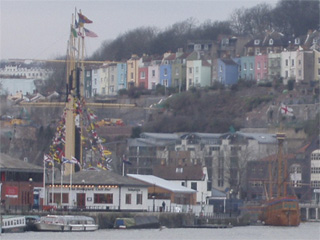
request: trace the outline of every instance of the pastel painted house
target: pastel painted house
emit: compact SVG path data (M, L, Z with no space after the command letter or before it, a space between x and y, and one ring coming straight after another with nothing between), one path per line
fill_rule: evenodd
M155 89L158 84L160 84L160 65L156 63L152 63L149 67L148 65L148 89Z
M139 77L138 82L139 85L138 86L145 89L148 89L148 67L139 67L138 74Z
M281 75L281 54L279 53L272 53L268 54L268 77L269 81L273 81L275 79L279 78Z
M127 88L133 87L136 86L137 88L138 84L138 79L139 79L138 75L138 71L140 63L140 58L136 55L132 55L130 59L127 62Z
M199 59L201 60L188 60L187 63L187 77L186 75L187 80L186 89L188 90L192 87L207 87L211 85L211 61L207 60L203 60Z
M92 95L93 97L98 94L100 94L101 83L100 76L101 69L98 67L96 67L92 69Z
M241 78L245 80L254 80L255 76L255 56L243 56L245 57L241 57Z
M294 79L295 81L296 75L296 60L297 52L295 51L283 51L285 52L281 52L281 77L283 77L284 83L285 84L287 84L287 81L290 79Z
M126 89L127 87L127 64L123 62L121 63L117 63L117 80L118 90L122 89Z
M85 68L84 81L84 97L87 98L91 98L92 96L92 70L91 68L87 68L86 70Z
M218 59L218 81L224 85L230 86L238 82L238 64L231 59Z
M166 87L171 87L172 83L172 65L176 57L176 54L174 53L165 53L164 56L163 60L160 66L160 84Z
M259 55L255 56L255 78L258 82L262 80L267 80L268 78L268 55L264 54L266 55Z

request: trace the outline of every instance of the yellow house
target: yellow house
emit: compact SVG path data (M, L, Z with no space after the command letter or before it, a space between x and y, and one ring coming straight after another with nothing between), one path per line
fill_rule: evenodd
M137 87L138 85L138 78L139 80L138 71L140 59L137 55L133 54L129 60L127 60L127 86L128 90L129 88L134 86Z

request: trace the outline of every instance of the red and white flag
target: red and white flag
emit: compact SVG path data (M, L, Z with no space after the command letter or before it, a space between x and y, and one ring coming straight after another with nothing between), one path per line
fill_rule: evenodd
M281 108L281 113L287 116L293 116L293 109L289 107L286 105L285 106L282 102L281 106L280 110Z

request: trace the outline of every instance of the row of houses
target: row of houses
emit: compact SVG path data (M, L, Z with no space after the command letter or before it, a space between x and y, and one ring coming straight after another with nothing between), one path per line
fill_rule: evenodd
M133 55L128 60L121 62L112 62L99 66L85 68L85 96L89 98L97 95L116 95L120 89L127 89L132 86L148 89L155 89L158 84L167 87L175 87L180 89L183 85L188 90L192 87L210 87L216 82L229 86L237 83L239 79L259 81L271 81L282 78L285 85L291 79L297 82L303 82L320 81L320 35L318 31L309 31L307 35L295 38L288 38L274 31L254 38L227 36L220 36L217 41L199 41L189 42L184 52L182 47L176 53L168 52L163 54L163 56Z
M24 66L13 64L9 64L5 66L3 67L5 68L0 68L0 74L1 78L8 78L8 77L12 78L16 78L35 79L40 79L44 80L48 78L52 73L52 70L44 69L40 67L32 67Z

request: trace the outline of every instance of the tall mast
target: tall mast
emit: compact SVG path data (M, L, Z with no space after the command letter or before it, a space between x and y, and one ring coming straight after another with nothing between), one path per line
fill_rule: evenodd
M74 107L75 102L76 86L76 47L75 49L76 40L74 36L70 30L70 36L68 49L67 62L67 76L66 80L67 86L66 115L66 121L65 125L66 129L65 146L65 157L70 160L75 154L75 135L76 135ZM74 165L66 163L65 168L64 174L67 175L74 171ZM75 20L75 16L73 14L72 18L72 22L71 27L72 27Z
M285 191L281 192L282 184L285 188L285 184L283 184L283 177L284 172L283 172L285 169L282 170L283 158L283 143L285 139L285 133L278 132L276 136L277 136L278 144L278 154L277 158L278 164L278 170L277 187L277 197L280 197L284 195Z

